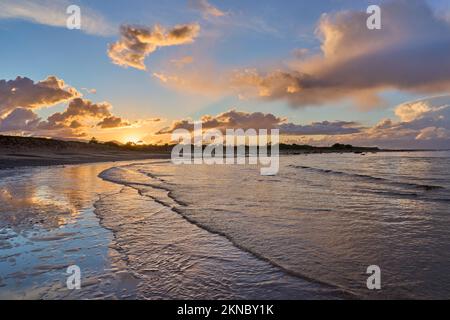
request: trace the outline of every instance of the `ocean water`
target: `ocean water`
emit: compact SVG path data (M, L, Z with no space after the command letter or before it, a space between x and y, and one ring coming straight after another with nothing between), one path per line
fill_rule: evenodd
M0 297L25 298L55 298L236 299L389 299L450 298L450 152L410 152L406 153L348 154L325 154L281 156L279 175L262 177L257 166L186 165L176 166L169 161L147 161L0 171ZM65 268L72 264L80 265L83 274L81 290L71 291L65 288ZM381 268L381 290L368 290L366 269L372 264Z

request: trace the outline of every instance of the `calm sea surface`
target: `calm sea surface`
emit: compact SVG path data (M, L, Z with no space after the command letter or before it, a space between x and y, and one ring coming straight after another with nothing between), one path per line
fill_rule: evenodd
M20 298L127 298L166 299L175 298L272 299L413 298L450 298L450 152L411 152L407 153L349 154L329 154L282 156L279 175L262 177L257 166L226 166L190 165L176 166L167 161L149 161L8 170L0 171L0 297ZM82 289L73 291L66 288L66 267L74 264L80 266L82 273ZM371 265L380 266L382 276L382 290L368 291L366 268Z

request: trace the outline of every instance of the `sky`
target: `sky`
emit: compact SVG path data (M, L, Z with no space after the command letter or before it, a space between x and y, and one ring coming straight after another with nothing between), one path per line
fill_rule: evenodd
M7 134L88 140L93 136L103 141L167 143L176 128L192 129L192 121L202 120L205 128L225 129L230 128L279 128L284 142L326 145L338 142L360 145L401 148L450 148L450 2L445 0L388 0L384 1L348 0L289 1L259 0L171 0L167 1L125 0L0 0L0 134ZM381 8L381 30L369 30L366 23L370 15L366 11L371 4ZM67 29L67 8L72 5L80 7L81 29Z

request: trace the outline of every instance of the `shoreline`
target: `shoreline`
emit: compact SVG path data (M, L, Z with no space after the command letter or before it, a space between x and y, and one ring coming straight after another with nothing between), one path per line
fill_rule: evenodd
M173 145L119 145L115 143L98 143L100 142L91 143L30 137L6 136L0 135L0 170L5 169L11 169L21 167L31 167L84 164L91 163L125 161L152 159L170 159ZM287 144L279 144L279 156L294 155L323 154L345 154L350 153L363 155L384 152L388 153L399 152L424 152L428 151L433 152L445 150L391 149L381 149L377 147L364 147L340 144L338 143L331 146L325 147L307 145ZM246 148L246 155L249 151L247 146Z
M89 154L83 153L61 154L57 154L45 155L41 153L38 154L34 153L7 154L0 155L0 170L11 169L26 167L40 167L66 165L74 165L94 163L113 162L141 160L166 159L170 159L170 154L135 153L131 152L129 153L105 154Z
M94 152L90 150L87 152L70 151L62 152L54 152L54 150L24 151L3 150L0 147L0 170L28 167L40 167L66 165L73 165L94 163L113 162L141 160L171 159L171 153L153 153L134 151L122 151ZM309 155L318 154L355 154L364 155L374 153L387 153L400 152L404 153L417 152L439 152L445 150L385 150L381 149L377 151L341 150L303 150L299 151L281 150L279 156Z

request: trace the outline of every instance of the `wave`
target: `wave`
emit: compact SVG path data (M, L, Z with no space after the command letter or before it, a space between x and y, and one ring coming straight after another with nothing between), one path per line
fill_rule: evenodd
M141 170L133 170L127 169L130 165L119 167L114 167L106 170L100 173L99 177L104 180L133 188L137 190L140 195L149 197L160 204L167 207L171 208L175 205L187 206L187 204L177 199L173 195L173 191L168 186L163 184L163 180L150 173L144 172ZM164 192L164 196L158 197L147 193L141 187L146 187L159 190ZM153 183L147 182L149 178L152 179ZM136 180L133 180L133 175ZM142 179L145 179L143 183Z
M305 166L294 165L290 165L289 167L317 172L351 177L363 179L367 181L371 181L381 183L402 187L408 188L419 189L426 191L439 190L445 190L446 188L441 186L435 185L418 184L414 183L393 181L385 178L371 176L369 175L353 173L328 169L324 169L320 168Z
M162 181L162 179L153 174L138 169L132 170L126 168L134 165L127 165L122 167L115 167L105 170L98 175L104 180L130 187L138 191L141 196L149 197L156 202L168 208L179 215L188 222L212 234L218 235L228 240L232 245L241 250L250 254L256 258L267 263L288 275L314 283L318 284L330 289L336 290L336 294L342 298L358 299L358 295L354 292L337 284L326 282L289 269L267 257L247 248L239 243L231 236L221 231L217 230L197 221L185 213L183 209L189 205L178 199L173 195L173 191L167 187L162 187L153 183L144 183L140 181L136 182L131 180L129 176L125 178L123 175L127 173L133 175L137 173L148 178ZM166 190L165 195L168 199L163 199L152 194L147 193L139 187L147 187ZM177 205L170 204L167 200L170 199ZM118 175L123 177L119 179Z

